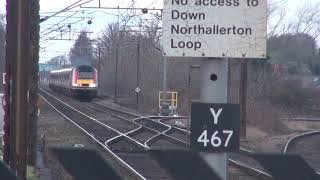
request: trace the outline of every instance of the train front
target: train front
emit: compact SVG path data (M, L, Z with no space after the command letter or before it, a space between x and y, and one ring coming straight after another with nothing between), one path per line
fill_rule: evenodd
M72 92L74 96L82 98L87 98L91 99L97 96L98 81L97 80L97 70L94 68L90 66L86 65L82 65L75 67L72 71Z

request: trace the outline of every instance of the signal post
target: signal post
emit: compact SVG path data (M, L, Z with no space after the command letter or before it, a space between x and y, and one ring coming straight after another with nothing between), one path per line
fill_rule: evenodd
M227 172L227 152L235 152L239 151L240 137L240 108L239 104L228 104L228 58L259 58L264 59L266 56L266 41L267 37L266 20L267 2L264 0L242 0L224 1L192 0L164 0L163 21L163 39L164 55L171 57L192 57L196 59L201 59L201 103L193 103L191 110L191 149L201 152L203 157L219 176L224 180L228 179Z

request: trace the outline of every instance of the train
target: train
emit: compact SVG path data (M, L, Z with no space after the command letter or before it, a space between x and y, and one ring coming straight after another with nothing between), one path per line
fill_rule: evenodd
M50 71L49 78L49 88L55 91L58 91L76 98L84 98L90 100L91 100L97 96L98 80L98 74L97 70L93 67L88 65L78 65L78 66Z

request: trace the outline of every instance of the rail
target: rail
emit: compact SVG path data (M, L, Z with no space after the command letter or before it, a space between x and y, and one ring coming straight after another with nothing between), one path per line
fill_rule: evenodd
M83 128L71 119L68 117L54 106L44 97L41 95L39 96L50 106L61 115L66 119L76 126L81 130L87 135L91 138L98 144L104 148L111 156L111 160L114 164L116 166L122 169L124 169L123 168L128 170L128 176L129 178L146 180L146 178L144 177L138 172L123 160L113 152L104 144L102 143L97 139L90 133ZM90 117L90 119L94 119L92 118ZM145 147L144 145L141 146ZM84 113L80 112L81 113L83 114Z
M142 118L147 119L153 121L151 122L159 123L167 127L168 127L168 129L162 132L158 132L158 134L152 137L143 144L142 144L137 141L136 141L129 136L130 134L142 129L143 128L147 128L138 123L139 127L130 131L125 133L117 132L118 133L117 137L110 139L104 143L98 142L98 143L106 149L107 149L109 153L112 152L112 157L116 158L118 162L118 166L122 165L125 168L130 170L135 176L139 176L144 178L145 179L142 175L135 170L131 166L127 164L119 157L109 149L108 143L109 143L115 139L121 137L125 137L131 140L147 149L149 149L149 147L148 143L153 139L157 137L162 135L167 136L169 136L164 133L166 133L172 128L174 128L187 133L191 133L189 131L179 128L173 127L167 124L154 120L155 116L152 116L142 117L136 114L132 113L128 111L117 109L113 107L108 108L111 109L116 112L123 114L126 114L137 118L134 119L137 120ZM234 166L238 167L243 170L251 174L252 175L260 177L264 177L264 179L271 179L269 174L255 168L242 162L237 161L229 158L229 163ZM96 122L111 129L114 129L110 127L85 114L70 106L64 102L50 94L52 96L60 102L79 112L79 113ZM82 129L88 135L96 141L99 141L91 134L70 119L68 118L61 112L58 109L54 108L57 111L78 127ZM250 154L252 152L241 148L240 151L241 152L246 154ZM181 119L181 117L171 117L169 118L174 118ZM129 119L125 118L118 116L120 118L128 120ZM180 140L182 143L186 144L188 143ZM136 123L138 122L135 122L131 121L131 122ZM52 106L51 103L50 106ZM115 116L117 115L112 115Z
M272 179L272 177L269 173L265 172L264 172L244 163L229 158L229 163L234 166L240 168L253 175L263 179L268 180ZM141 117L141 116L125 110L116 109L115 107L111 107L111 106L98 103L94 103L99 105L115 111L116 112L126 114L132 116L137 117L136 119L142 118ZM177 117L157 116L146 116L145 118L151 119L152 121L159 122L154 120L155 119L159 119L157 120L161 121L165 118L179 119L184 118L189 118L185 116L181 117ZM249 154L253 153L252 151L242 148L240 148L240 152L243 154ZM187 133L189 133L191 132L180 128L173 127L175 128L183 131ZM163 124L170 126L170 125L160 122ZM183 142L187 144L189 143L185 142ZM154 135L156 136L160 135L158 134L159 135Z
M301 139L316 135L320 135L320 131L311 131L313 132L309 132L298 135L293 137L288 140L282 151L283 154L287 154L291 146L299 140L301 140ZM320 172L318 171L315 172L320 175Z
M311 118L307 117L297 117L295 118L280 118L280 120L284 120L288 121L292 120L290 121L299 121L314 122L320 122L320 118L313 118L309 117Z

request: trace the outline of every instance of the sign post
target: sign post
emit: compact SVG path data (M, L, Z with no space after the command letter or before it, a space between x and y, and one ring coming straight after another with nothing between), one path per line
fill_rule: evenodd
M231 119L225 118L219 118L219 111L214 108L217 104L207 104L210 103L217 103L226 105L221 111L228 108L228 58L266 58L267 23L267 0L229 0L225 1L221 0L164 0L163 23L163 47L165 55L171 57L188 57L201 58L201 92L200 99L205 112L212 115L212 118L201 120L199 111L192 111L191 116L191 145L195 150L204 151L202 155L208 163L223 180L227 179L227 152L239 149L239 107L234 108L230 113L236 116ZM192 104L192 109L196 109L197 104ZM218 121L232 121L234 123L227 123ZM200 147L201 142L204 147ZM215 122L212 124L207 122Z
M227 92L228 92L228 60L214 59L215 60L207 59L203 59L201 62L201 82L200 101L203 103L227 103L228 96ZM227 153L219 153L215 154L207 153L202 153L203 157L207 162L223 180L227 180Z
M6 85L6 73L3 73L3 85Z

